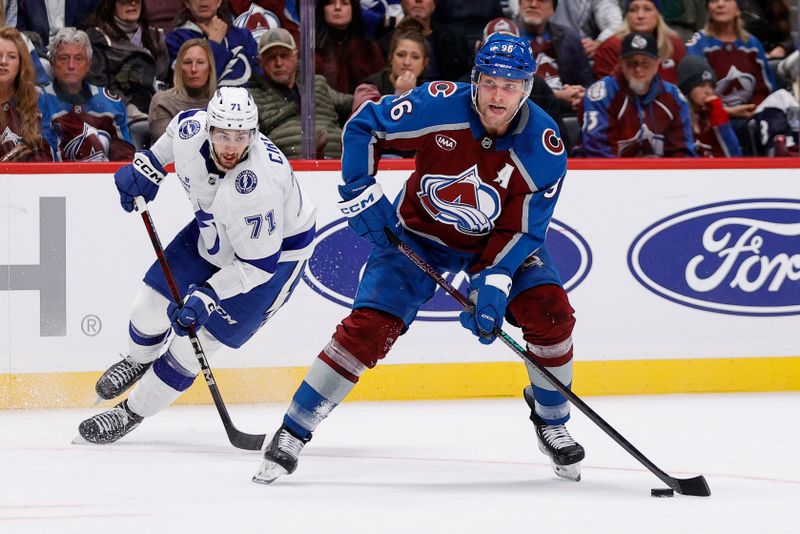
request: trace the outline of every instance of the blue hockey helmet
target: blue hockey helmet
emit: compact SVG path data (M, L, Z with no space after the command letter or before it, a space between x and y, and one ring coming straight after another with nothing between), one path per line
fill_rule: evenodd
M533 76L536 68L536 63L529 43L526 39L503 33L493 33L485 40L476 55L471 77L473 107L477 110L477 93L478 85L481 74L502 78L523 80L523 90L527 96L520 101L520 108L531 92Z

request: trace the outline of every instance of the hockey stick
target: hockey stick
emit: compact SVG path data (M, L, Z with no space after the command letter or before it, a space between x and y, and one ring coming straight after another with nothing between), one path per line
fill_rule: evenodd
M193 325L188 327L190 340L204 377L224 426L225 430L232 445L238 448L248 450L260 450L266 437L264 434L258 435L247 434L237 429L231 419L218 388L216 382ZM157 257L168 285L174 302L179 305L182 303L182 297L175 282L152 218L149 212L146 202L143 197L135 197L135 205L140 212Z
M552 385L574 405L624 449L658 478L675 491L683 495L702 496L711 496L710 488L702 475L687 479L680 479L671 476L659 468L639 451L625 438L600 416L579 397L564 385L548 370L532 358L525 349L521 346L509 335L501 329L496 327L493 333L503 341L518 356L531 365ZM454 287L430 265L403 242L392 232L387 227L384 232L390 242L458 302L465 307L473 305L465 296Z

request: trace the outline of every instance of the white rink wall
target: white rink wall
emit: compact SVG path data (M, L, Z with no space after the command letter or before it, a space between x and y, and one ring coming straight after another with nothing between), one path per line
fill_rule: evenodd
M800 165L783 168L703 168L573 169L567 176L548 240L565 281L578 321L575 333L576 357L585 362L737 358L786 358L796 371L798 316L800 312ZM122 212L113 183L113 167L105 166L100 174L84 171L67 174L28 174L5 172L0 177L0 324L0 374L96 372L108 367L110 355L125 351L129 306L141 283L141 277L155 257L139 215ZM297 175L305 192L318 207L318 230L326 229L319 238L318 253L290 302L240 351L226 351L215 363L224 368L271 368L307 366L330 337L336 324L347 314L360 260L368 250L346 228L336 207L339 172L304 170L300 164ZM432 308L411 329L396 345L387 361L396 364L511 362L516 358L499 343L487 348L477 343L458 326L456 309L445 295L438 295ZM176 179L169 179L151 207L163 244L194 216ZM383 170L378 177L388 195L396 193L410 170ZM332 265L346 265L349 271L340 274ZM453 279L465 290L463 275Z

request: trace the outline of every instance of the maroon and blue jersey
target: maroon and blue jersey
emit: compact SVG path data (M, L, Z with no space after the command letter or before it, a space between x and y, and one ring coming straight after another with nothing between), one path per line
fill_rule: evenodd
M97 162L116 161L131 161L135 151L127 125L127 114L124 102L117 96L106 89L85 83L81 94L68 96L60 93L54 84L49 84L39 96L39 108L42 114L41 125L42 135L48 142L55 152L56 161Z
M495 138L488 136L471 104L470 85L442 81L428 83L402 95L387 95L378 102L365 102L344 127L342 166L344 181L348 183L376 174L378 160L384 150L416 151L415 170L408 179L395 203L401 223L409 231L462 254L472 255L470 271L475 272L488 267L501 269L512 275L525 259L542 246L566 170L566 152L555 122L540 108L527 99L504 136Z
M582 122L582 152L589 157L688 157L694 155L694 142L687 102L676 86L662 80L656 75L647 94L639 96L629 89L627 82L620 71L613 75L605 77L591 86L584 95Z
M716 74L715 92L728 107L750 103L758 105L776 88L776 83L761 42L752 35L746 40L738 39L733 42L725 42L708 35L704 30L694 34L687 43L687 54L704 56Z

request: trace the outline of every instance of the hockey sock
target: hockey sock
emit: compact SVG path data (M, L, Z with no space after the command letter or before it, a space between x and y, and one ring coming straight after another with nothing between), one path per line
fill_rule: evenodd
M128 406L135 413L143 417L151 416L173 403L185 390L189 388L195 379L196 373L185 369L172 354L171 350L167 350L144 375L128 398Z
M533 389L535 401L535 412L545 423L553 425L558 424L564 424L569 418L569 404L564 396L559 392L543 377L536 370L532 365L526 362L526 367ZM571 336L565 340L554 345L546 346L535 345L528 343L528 349L533 355L537 362L544 366L563 384L571 389L572 375L572 340Z
M157 335L149 335L142 332L137 329L131 321L129 324L129 356L135 361L141 363L148 363L154 360L158 355L163 344L169 333L169 329Z
M327 416L347 395L354 387L362 373L368 368L334 339L325 348L313 363L307 375L295 394L288 410L284 417L284 425L301 439L308 439L316 428Z

